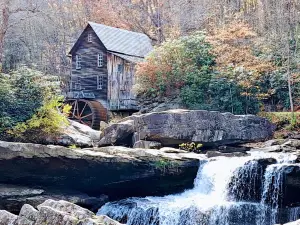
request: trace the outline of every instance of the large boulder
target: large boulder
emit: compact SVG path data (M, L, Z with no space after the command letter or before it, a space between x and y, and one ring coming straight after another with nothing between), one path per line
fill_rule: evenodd
M109 147L88 149L71 149L59 146L47 146L35 144L17 143L0 142L0 183L29 187L29 188L42 187L43 190L52 189L66 191L67 194L70 190L83 193L91 197L103 194L108 195L111 200L135 196L141 196L162 195L180 192L188 188L192 188L194 179L196 177L199 166L199 158L204 158L206 157L192 153L188 153L184 151L171 151L167 149L159 150L149 149L133 149L122 147L113 146ZM46 192L45 195L50 197L53 195ZM39 198L37 195L28 199ZM23 203L30 203L29 200Z
M60 201L48 200L43 203L37 207L38 210L31 206L27 204L23 206L18 216L15 215L3 210L0 210L0 225L43 225L41 224L50 225L121 225L120 223L111 219L106 216L97 216L92 212L86 209L80 207L72 203L65 201Z
M199 110L169 110L169 111L139 115L136 115L126 118L122 123L114 124L105 129L101 136L99 146L114 145L120 143L122 139L124 139L122 127L126 124L130 124L130 129L127 129L126 136L127 137L134 135L134 141L144 140L149 141L156 141L162 143L163 146L177 146L182 143L187 142L194 142L201 143L207 146L216 146L232 144L237 144L265 140L272 137L275 127L267 119L252 115L243 115L239 116L228 113L224 113ZM111 138L112 134L114 138Z
M101 135L101 139L99 143L100 146L106 146L111 145L112 142L115 145L124 145L131 146L132 144L132 140L134 132L134 125L132 120L128 120L128 121L121 122L116 124L113 124L104 129L102 134Z
M73 145L79 147L93 147L100 140L100 136L101 132L96 130L94 130L88 126L82 124L75 121L69 120L69 126L68 126L63 129L62 128L62 133L58 136L49 138L43 142L50 144L54 144L66 146L70 146Z

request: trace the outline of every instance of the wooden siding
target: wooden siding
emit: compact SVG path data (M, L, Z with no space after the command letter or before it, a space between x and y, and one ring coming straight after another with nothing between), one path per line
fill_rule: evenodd
M100 99L103 101L107 101L107 74L108 76L107 67L107 51L106 49L90 26L88 26L82 34L78 40L72 52L72 62L71 79L71 83L70 87L71 91L79 92L82 91L86 93L93 93L96 99ZM103 86L101 90L97 89L97 76L103 76ZM81 69L76 69L76 55L81 55ZM103 53L103 67L98 67L98 54ZM92 42L88 42L88 33L92 34ZM80 83L80 85L75 86L76 83Z
M107 57L108 79L108 100L111 110L138 110L137 103L136 105L135 95L133 91L134 77L134 70L135 64L127 61L121 58L110 53L108 53Z
M131 110L136 111L138 109L132 88L134 83L134 71L135 64L110 53L107 50L91 27L88 26L77 41L72 51L72 63L70 87L70 91L68 94L68 98L78 98L93 99L99 101L105 107L113 111L124 110ZM101 90L97 89L97 80L99 76L103 76L103 85ZM81 55L81 69L76 69L76 55ZM103 66L98 68L98 54L103 53ZM92 42L88 42L88 34L92 34ZM120 67L123 67L122 71L120 71Z

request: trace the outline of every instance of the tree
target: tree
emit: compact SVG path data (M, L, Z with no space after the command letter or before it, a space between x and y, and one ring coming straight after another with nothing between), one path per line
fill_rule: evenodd
M2 67L4 55L4 43L6 35L9 30L9 29L13 29L19 22L28 18L30 12L31 13L35 13L39 10L36 4L31 4L31 2L27 2L26 6L22 7L18 6L15 5L13 1L9 0L1 0L0 5L2 13L1 17L0 32L0 70ZM25 16L14 18L15 14L22 13L22 12L27 14Z

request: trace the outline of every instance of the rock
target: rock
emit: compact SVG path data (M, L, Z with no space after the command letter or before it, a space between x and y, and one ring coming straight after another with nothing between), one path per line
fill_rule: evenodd
M44 196L55 197L52 192L55 183L55 190L61 190L62 192L56 199L62 198L70 193L76 192L83 193L87 196L99 196L103 194L107 195L112 200L135 196L144 196L163 195L180 192L188 188L192 188L199 166L199 159L205 159L205 156L178 150L178 153L168 153L163 150L147 149L133 149L122 147L113 146L100 148L86 149L71 149L59 146L47 146L35 144L17 143L0 142L0 183L29 187L35 186L42 187L45 191ZM17 205L45 200L42 196L37 195L32 197L16 198ZM163 169L159 166L163 163L167 168ZM97 199L89 199L94 203L98 201ZM81 203L84 206L86 202Z
M300 184L300 169L299 165L295 164L296 165L289 165L285 166L281 169L283 174L283 181L282 187L285 187L282 191L282 196L285 196L282 200L282 205L283 207L288 206L288 207L293 206L299 206L300 204L300 198L299 194Z
M206 154L207 158L217 157L221 156L226 157L241 157L246 156L249 154L242 152L238 152L228 153L224 153L217 151L208 151Z
M0 209L3 209L9 211L13 213L18 213L20 210L23 204L25 204L27 199L32 198L36 196L40 196L44 194L44 190L18 186L13 185L1 184L0 185Z
M17 220L17 216L6 211L2 210L0 210L0 225L13 225L16 220Z
M272 158L262 158L248 162L242 167L237 170L232 177L228 187L228 191L230 200L234 202L261 202L261 194L263 191L264 183L264 177L263 177L267 167L272 164L276 164L276 159Z
M97 217L99 218L95 219L95 225L101 225L99 224L103 225L101 224L106 225L122 225L116 221L115 221L108 217L104 215L102 215L100 216ZM90 224L85 224L88 225Z
M289 140L282 144L282 147L285 148L290 149L288 148L300 149L300 140L292 139Z
M38 215L38 211L33 207L31 205L25 204L21 209L20 213L19 214L19 218L22 217L23 217L31 221L37 221Z
M300 134L295 134L293 137L293 139L295 139L300 140Z
M204 224L209 224L209 221L210 217L209 213L204 213L200 211L197 207L192 206L180 212L180 217L179 221L177 225L185 224L185 225Z
M103 133L101 134L101 138L98 144L99 146L118 145L132 146L132 140L134 131L133 122L135 121L129 120L127 121L126 121L110 125L110 126L103 130Z
M81 220L83 219L90 218L95 214L88 210L78 206L74 204L63 200L57 201L49 199L37 207L39 210L40 212L44 207L47 211L50 208L55 210L64 212L73 217L77 218Z
M277 145L283 144L285 140L283 139L272 139L274 140L269 140L264 143L264 147L269 147Z
M14 224L15 225L34 225L35 223L35 221L32 221L24 217L18 217Z
M251 151L260 151L268 153L269 152L281 152L288 153L297 152L300 147L300 140L292 139L286 139L288 140L282 139L278 139L280 140L271 140L267 142L263 143L260 144L260 147L257 147L250 150Z
M102 121L100 121L100 130L102 131L108 127L109 126L106 122Z
M241 153L245 153L251 149L249 148L240 146L236 147L232 146L219 146L218 149L221 153L236 153L240 152Z
M24 187L9 185L4 185L0 184L0 199L10 198L15 197L29 197L43 194L44 192L44 190L40 189L35 189Z
M282 146L278 145L273 145L275 146L271 146L262 148L255 149L251 149L251 151L259 151L267 153L270 152L270 153L273 152L282 152L283 148L282 150Z
M267 119L251 115L237 116L230 113L223 113L200 110L170 110L165 112L155 113L151 113L140 115L135 115L127 118L121 123L114 124L105 129L100 139L99 146L109 145L113 145L117 143L121 143L124 138L129 142L131 137L134 135L135 139L149 141L155 141L160 142L162 146L173 147L186 142L192 142L201 143L205 146L217 146L235 144L266 140L272 136L275 128ZM126 122L130 124L130 129L126 129L124 136L123 127Z
M93 147L95 142L96 143L100 140L100 136L101 132L99 131L94 130L88 126L82 124L75 121L69 120L70 124L69 126L64 129L63 128L63 132L60 136L53 138L47 138L49 139L45 141L45 143L50 144L55 144L59 145L68 146L74 145L78 147Z
M136 224L147 225L159 225L159 214L158 209L155 205L148 207L142 207L152 203L148 201L150 200L139 198L131 198L129 199L124 199L119 201L113 202L109 202L98 211L97 215L107 215L108 217L118 221L125 224L132 225ZM118 210L114 209L118 208Z
M68 213L62 211L56 210L50 207L44 206L45 207L40 207L39 211L39 215L37 220L36 223L37 224L57 225L77 225L79 221L78 220L78 219L70 215L68 215Z
M287 223L283 224L285 225L300 225L300 220L298 220L293 222Z
M48 199L60 200L64 200L69 201L76 204L89 209L89 210L96 211L103 205L108 201L108 197L104 195L99 196L95 197L91 197L85 194L78 192L63 190L45 190L13 185L4 184L0 184L0 208L16 214L20 212L21 207L25 204L29 204L36 207Z
M161 144L162 143L151 141L138 141L134 144L133 148L137 148L152 149L160 149L162 147Z
M111 219L106 216L97 216L92 212L86 209L80 207L74 204L64 201L55 201L50 199L38 206L38 211L29 205L24 205L18 217L17 216L6 211L0 210L0 225L58 225L122 225L119 223Z

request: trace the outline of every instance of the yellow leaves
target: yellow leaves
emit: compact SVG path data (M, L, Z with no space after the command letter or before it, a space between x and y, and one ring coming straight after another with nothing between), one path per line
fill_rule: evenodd
M200 150L203 146L203 144L201 143L196 144L195 142L190 142L192 143L183 143L179 145L179 148L183 150L194 152L199 152Z
M248 39L256 37L257 35L251 28L248 24L241 22L240 22L235 21L229 24L228 24L222 28L213 30L212 34L213 35L207 39L210 40L214 40L223 42L227 43L231 43L235 42L237 44L244 39Z
M268 72L273 70L274 68L271 62L259 58L253 55L252 48L256 41L257 35L250 27L249 25L241 22L234 22L229 24L221 29L215 29L212 33L207 39L214 47L213 51L217 58L217 66L222 70L232 64L235 67L243 67L249 71L253 71L253 74L259 74Z

